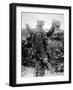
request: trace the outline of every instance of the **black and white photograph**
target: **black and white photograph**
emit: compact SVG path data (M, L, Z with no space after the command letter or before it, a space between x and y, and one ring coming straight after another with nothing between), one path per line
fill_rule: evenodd
M58 84L71 83L71 7L65 6L44 5L28 4L15 4L15 3L10 5L10 86L24 86L39 85Z
M21 48L22 48L21 51L22 53L21 57L22 55L21 72L21 77L25 78L26 77L41 77L39 76L43 77L48 76L48 77L52 75L54 76L59 75L64 75L64 15L62 14L57 14L45 13L47 14L41 13L31 13L27 12L29 13L22 12L21 19L22 24L21 31L21 45L22 43Z

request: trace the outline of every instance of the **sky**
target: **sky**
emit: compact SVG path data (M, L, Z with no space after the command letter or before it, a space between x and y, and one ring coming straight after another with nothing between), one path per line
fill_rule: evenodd
M47 14L43 13L28 13L22 12L21 19L22 17L21 23L22 21L22 28L26 28L25 25L26 23L30 25L31 28L35 28L37 23L37 20L41 20L45 21L44 27L42 28L46 29L50 29L50 28L52 24L52 22L55 18L55 20L59 20L61 24L60 29L64 30L64 15L62 14L58 14L46 13Z

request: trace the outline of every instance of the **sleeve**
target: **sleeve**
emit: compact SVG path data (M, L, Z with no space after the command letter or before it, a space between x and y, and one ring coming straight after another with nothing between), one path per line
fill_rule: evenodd
M51 36L54 31L55 31L55 28L54 27L50 27L52 28L46 33L48 38L50 36Z

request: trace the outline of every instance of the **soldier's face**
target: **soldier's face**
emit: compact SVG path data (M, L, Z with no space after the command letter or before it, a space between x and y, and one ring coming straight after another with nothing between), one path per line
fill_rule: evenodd
M28 33L27 38L30 38L30 34L29 35Z

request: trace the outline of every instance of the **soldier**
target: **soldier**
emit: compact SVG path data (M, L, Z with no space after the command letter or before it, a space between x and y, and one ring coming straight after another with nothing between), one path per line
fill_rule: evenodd
M30 37L26 39L29 40L32 44L32 46L36 51L38 55L39 56L43 58L43 57L47 57L46 54L46 50L47 42L47 38L46 33L43 28L44 22L45 21L39 21L38 19L35 31L35 34L34 31L31 30L28 24L26 24L26 27L29 33L30 33ZM39 43L38 44L38 42L39 42Z

